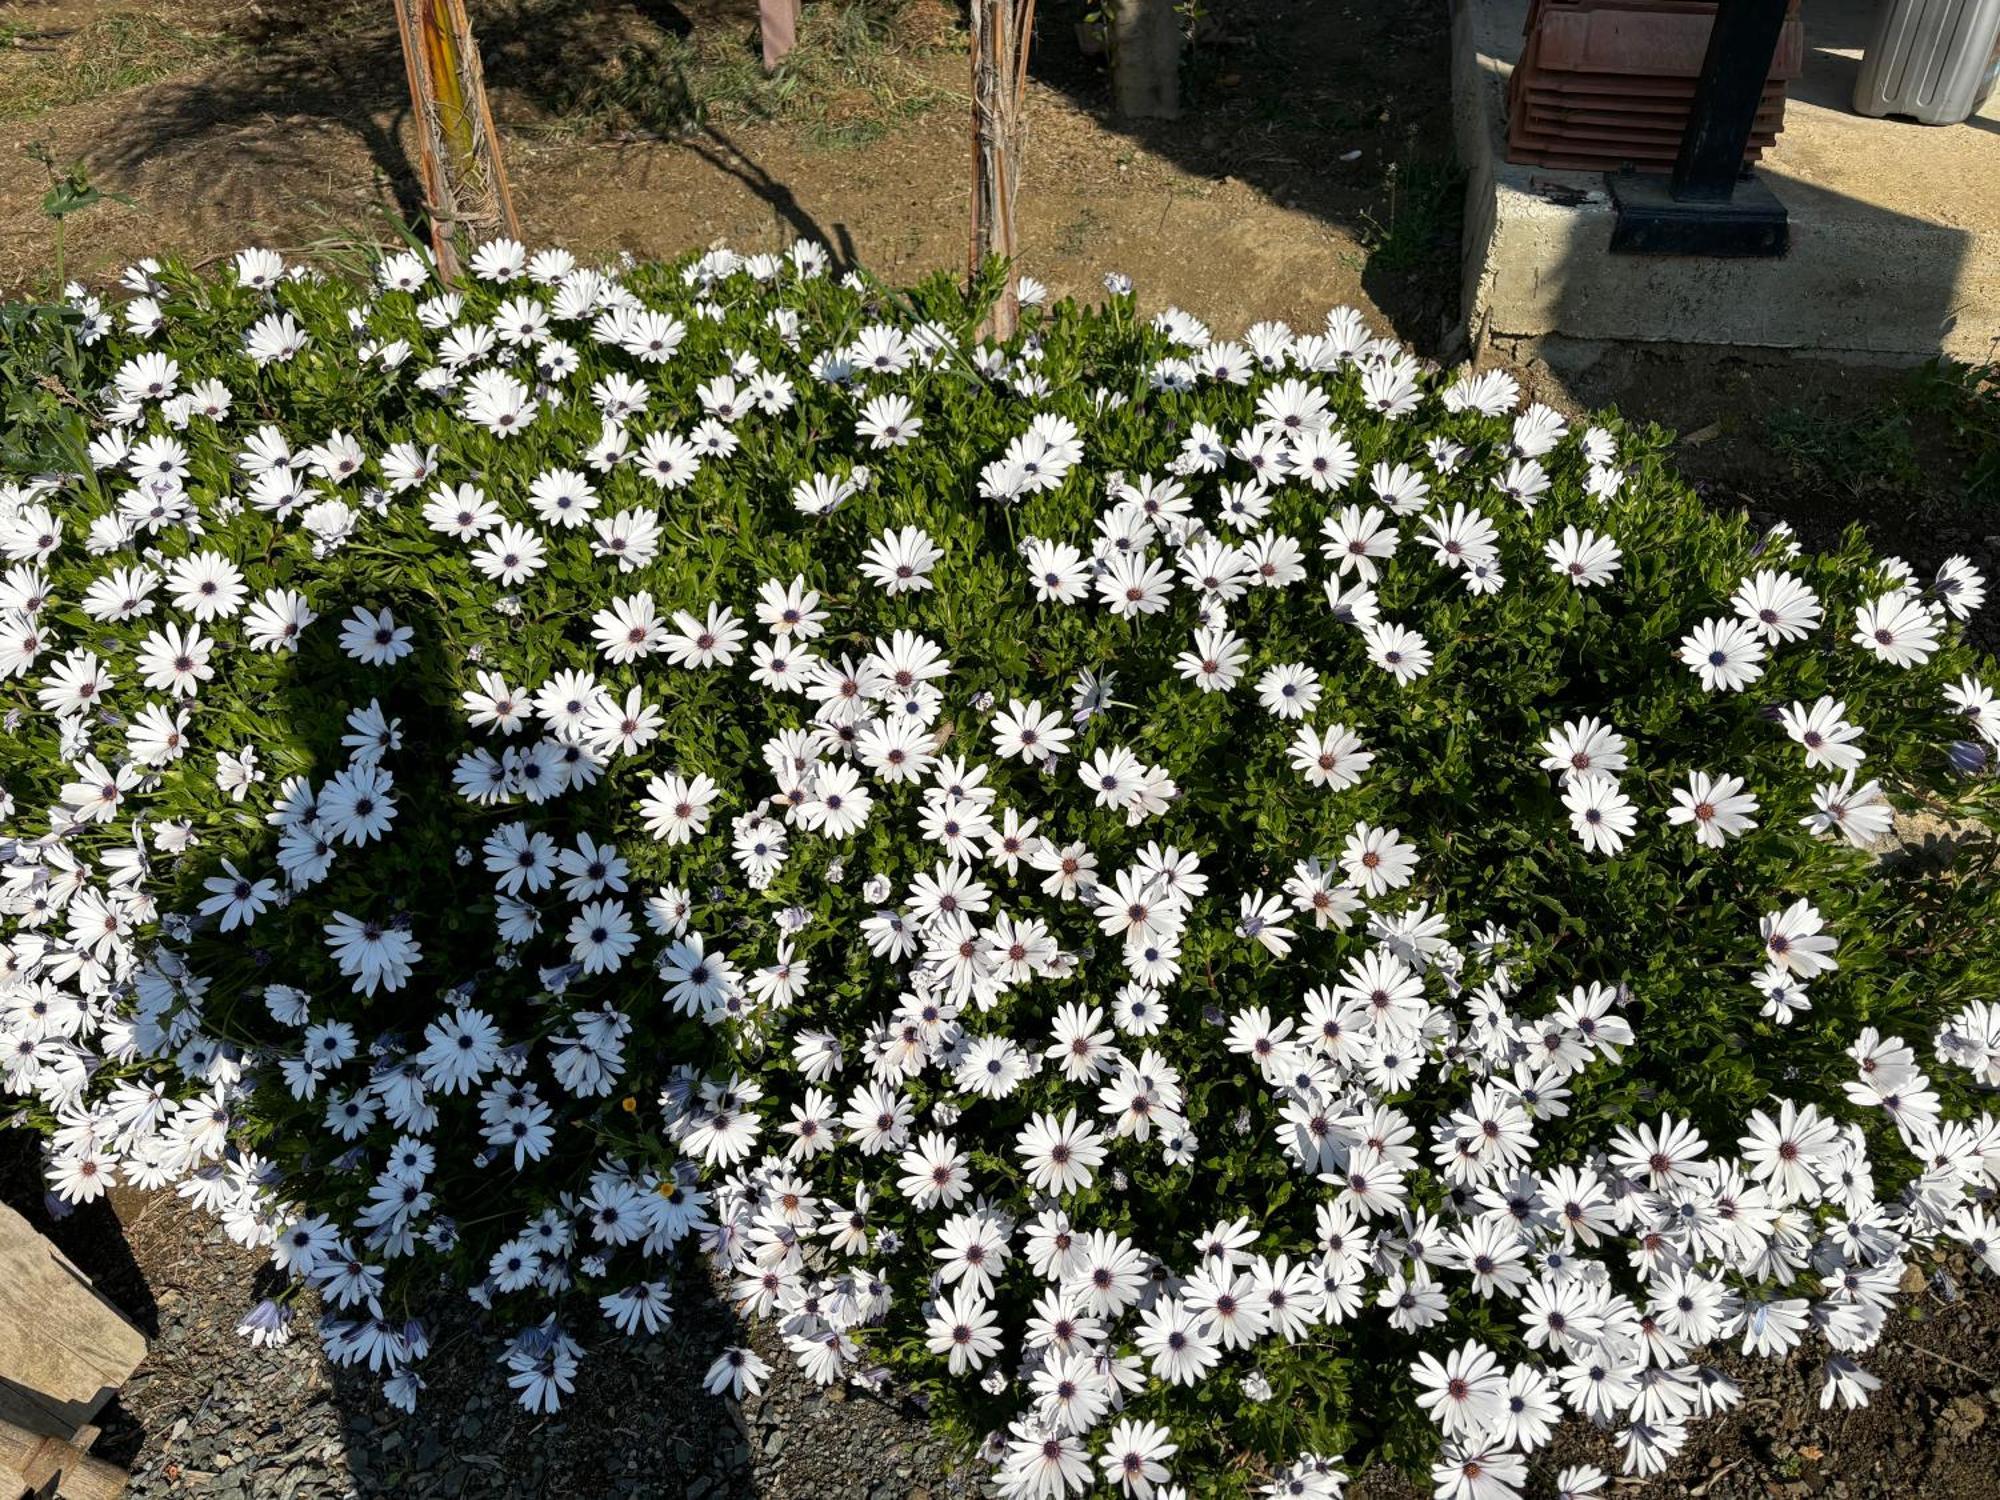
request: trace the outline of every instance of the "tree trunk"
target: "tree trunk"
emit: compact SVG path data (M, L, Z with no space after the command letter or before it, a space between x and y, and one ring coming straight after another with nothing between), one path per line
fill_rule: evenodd
M1177 118L1180 113L1178 78L1182 40L1180 19L1175 13L1173 0L1117 0L1112 14L1111 41L1114 105L1118 114L1129 117Z
M1021 153L1025 137L1023 109L1035 0L971 0L973 181L969 274L976 279L988 257L996 255L1007 263L1005 284L981 331L1000 341L1012 337L1019 323L1013 264L1018 251L1016 213Z
M499 143L487 98L479 54L463 0L394 0L418 136L418 166L439 277L448 282L456 279L461 262L479 241L502 235L519 238L520 230L507 184Z

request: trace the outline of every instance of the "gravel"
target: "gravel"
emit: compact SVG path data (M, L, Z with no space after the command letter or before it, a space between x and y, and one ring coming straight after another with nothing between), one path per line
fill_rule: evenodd
M296 1336L283 1347L257 1349L234 1332L243 1313L274 1284L267 1255L232 1245L209 1218L169 1195L122 1192L57 1224L40 1211L18 1159L0 1165L0 1187L140 1325L150 1339L149 1357L101 1417L97 1455L130 1468L132 1500L201 1496L203 1500L438 1500L559 1496L609 1500L733 1500L751 1496L809 1500L957 1500L977 1494L986 1468L958 1458L913 1408L853 1388L816 1389L761 1332L755 1341L774 1368L765 1392L740 1404L707 1395L700 1381L717 1348L740 1335L723 1305L682 1285L674 1324L653 1339L607 1339L582 1362L575 1391L557 1414L533 1416L514 1403L496 1359L506 1329L467 1300L449 1298L429 1312L434 1350L422 1369L429 1386L414 1417L386 1407L375 1378L329 1366L320 1353L307 1308L295 1321ZM15 1158L26 1136L0 1131L0 1146Z
M710 1398L699 1386L714 1349L738 1334L725 1307L683 1285L674 1325L654 1339L608 1341L582 1363L576 1390L557 1415L534 1417L513 1404L494 1359L503 1330L464 1300L437 1309L425 1400L415 1417L386 1408L374 1380L325 1365L305 1314L287 1346L257 1350L233 1331L244 1311L275 1284L264 1254L231 1245L209 1219L169 1195L123 1193L53 1224L43 1212L26 1133L0 1131L0 1194L36 1221L152 1339L149 1358L102 1415L97 1454L131 1469L133 1500L326 1500L553 1497L599 1500L972 1500L988 1470L955 1454L911 1407L849 1387L813 1388L762 1332L754 1340L774 1368L765 1392L740 1404ZM1993 1458L2000 1425L2000 1283L1953 1252L1911 1275L1908 1298L1865 1363L1886 1385L1869 1409L1822 1411L1818 1355L1775 1361L1720 1357L1747 1398L1731 1416L1695 1426L1683 1457L1651 1486L1619 1488L1620 1496L1730 1500L1997 1500ZM1570 1421L1532 1467L1544 1482L1566 1462L1618 1463L1610 1434ZM1426 1500L1430 1487L1376 1466L1358 1477L1348 1500Z

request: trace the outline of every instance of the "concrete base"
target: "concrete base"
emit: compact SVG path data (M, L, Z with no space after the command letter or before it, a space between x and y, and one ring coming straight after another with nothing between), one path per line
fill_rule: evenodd
M1790 253L1780 260L1741 260L1609 254L1613 210L1602 176L1506 163L1506 81L1522 49L1527 0L1453 0L1453 100L1460 156L1468 174L1463 250L1463 304L1472 343L1559 338L1810 349L1823 354L1883 362L1915 361L1941 353L1977 360L2000 354L2000 94L1972 121L1942 128L1857 116L1848 103L1876 10L1871 0L1806 0L1807 67L1789 90L1784 131L1758 173L1790 212Z

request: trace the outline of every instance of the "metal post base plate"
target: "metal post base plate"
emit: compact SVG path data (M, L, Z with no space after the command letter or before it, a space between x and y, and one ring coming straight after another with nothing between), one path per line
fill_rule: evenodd
M1609 248L1616 253L1687 255L1722 257L1781 257L1789 246L1788 215L1780 199L1755 175L1737 181L1728 201L1702 201L1674 199L1665 175L1618 172L1605 174L1616 215Z

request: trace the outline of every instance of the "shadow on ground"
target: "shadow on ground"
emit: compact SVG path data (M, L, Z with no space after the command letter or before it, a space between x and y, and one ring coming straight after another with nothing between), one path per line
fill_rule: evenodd
M1288 317L1345 300L1372 302L1398 335L1425 353L1447 348L1456 319L1455 256L1462 181L1451 159L1446 0L1387 5L1333 0L1235 0L1204 23L1188 58L1180 119L1127 121L1111 113L1107 70L1078 43L1086 0L1050 0L1039 12L1023 201L1025 256L1037 274L1089 265L1070 290L1093 293L1097 271L1123 268L1187 303L1225 304L1247 286ZM963 0L813 0L801 61L771 82L756 67L755 0L495 0L474 12L524 222L542 236L670 254L724 232L778 242L805 233L900 279L962 261L967 147ZM320 234L387 238L422 215L421 195L408 163L408 96L389 8L366 0L268 0L214 16L235 43L229 60L60 112L58 155L81 154L107 186L133 191L153 249L175 250L178 226L198 226L203 247L260 233L293 247ZM25 198L10 236L25 248L37 238ZM762 206L762 232L741 211L744 195ZM1203 242L1220 264L1211 275L1200 266ZM1192 253L1157 259L1176 240Z
M1430 356L1456 348L1458 247L1464 178L1457 165L1451 132L1450 18L1447 0L1371 3L1367 0L1239 0L1205 9L1182 70L1181 115L1174 119L1130 119L1115 114L1106 59L1085 54L1075 38L1100 7L1086 0L1055 0L1039 8L1031 75L1085 109L1101 127L1203 179L1242 181L1275 202L1349 231L1364 250L1360 283L1403 341Z
M744 1495L884 1500L963 1493L972 1481L910 1411L778 1378L763 1398L734 1411L699 1392L700 1375L731 1322L705 1282L684 1279L673 1331L588 1358L566 1412L533 1418L511 1403L494 1358L505 1325L462 1300L438 1303L426 1403L415 1418L390 1412L372 1380L323 1366L309 1332L284 1349L251 1350L233 1327L259 1294L264 1256L229 1245L213 1224L170 1197L122 1195L50 1227L59 1244L155 1339L155 1355L106 1420L105 1454L134 1466L134 1497L657 1496L705 1500ZM1402 337L1427 353L1444 352L1456 311L1459 181L1450 161L1444 0L1378 5L1336 0L1239 0L1218 11L1191 60L1182 119L1137 122L1112 119L1103 67L1074 46L1078 0L1053 0L1043 9L1035 82L1142 158L1162 159L1199 184L1236 185L1345 236L1326 252L1325 282L1299 288L1302 302L1336 301L1336 256ZM405 219L419 209L404 150L407 99L393 27L373 0L275 0L243 25L250 61L133 94L90 151L110 177L180 153L203 164L202 199L219 204L305 190L330 143L354 152ZM1937 1296L1927 1324L1901 1329L1903 1396L1869 1416L1816 1416L1810 1372L1781 1366L1748 1412L1675 1475L1720 1500L1813 1474L1838 1475L1851 1495L1974 1495L1979 1426L1991 1418L1996 1319L1991 1295L1975 1305ZM733 25L750 46L741 0L698 6L538 2L479 18L496 94L525 147L533 119L624 99L625 129L675 133L688 105L669 77L633 89L629 26L670 38L701 24ZM1710 482L1723 503L1760 488L1755 474L1720 459L1761 446L1740 389L1771 382L1754 371L1711 384L1637 363L1584 389L1696 431L1718 425ZM858 253L816 173L867 158L769 154L757 130L711 124L682 145L765 203L777 225ZM0 1191L25 1209L41 1200L28 1137L0 1132ZM644 148L609 138L560 162L592 173L595 200L619 196L621 166ZM1054 118L1030 146L1029 201L1060 190L1064 123ZM1262 316L1227 264L1204 317ZM1217 252L1162 214L1154 236L1169 255L1192 261ZM925 137L926 158L888 157L898 171L955 181L962 170ZM1075 254L1097 251L1102 219L1078 212ZM671 224L668 250L699 243L692 220ZM161 248L172 248L173 219L158 208ZM1356 1493L1408 1494L1383 1477ZM956 150L959 113L934 139ZM1897 1487L1929 1472L1934 1489Z
M367 1372L329 1367L319 1355L308 1300L286 1347L255 1349L235 1332L236 1321L277 1281L265 1254L229 1243L212 1219L170 1195L125 1191L56 1220L41 1203L32 1136L0 1130L0 1189L148 1334L150 1355L126 1388L100 1415L95 1455L132 1471L132 1500L201 1496L205 1500L613 1500L783 1500L809 1496L843 1500L947 1499L972 1494L972 1475L910 1408L850 1390L820 1392L792 1373L780 1350L764 1346L778 1372L764 1394L739 1405L709 1396L700 1381L717 1348L741 1338L732 1315L699 1272L677 1281L673 1324L651 1339L603 1341L581 1364L575 1392L556 1415L532 1416L514 1403L496 1358L508 1326L461 1298L441 1297L423 1312L435 1342L423 1371L429 1387L415 1416L390 1409Z

